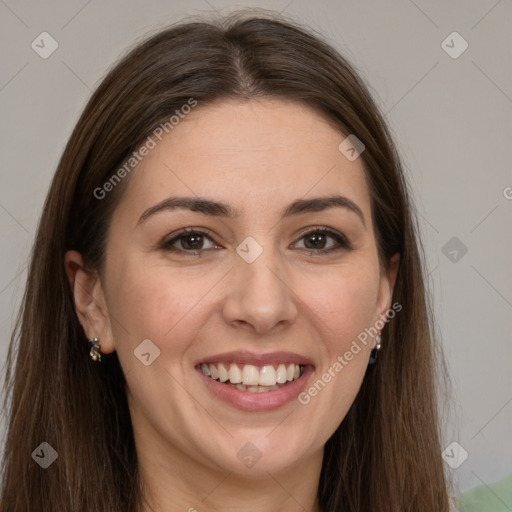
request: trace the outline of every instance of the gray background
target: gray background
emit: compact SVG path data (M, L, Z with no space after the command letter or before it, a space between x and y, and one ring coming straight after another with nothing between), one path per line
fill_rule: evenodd
M506 0L433 2L404 0L382 2L324 0L310 3L304 0L232 3L222 0L171 1L73 1L0 0L1 68L0 72L1 146L0 197L0 361L4 361L14 317L21 298L30 248L49 183L65 144L88 97L120 53L147 34L185 16L219 11L222 15L245 6L276 9L324 34L352 61L369 85L393 132L402 154L419 213L439 331L448 360L455 396L446 417L443 448L456 440L470 455L457 469L446 467L463 489L494 482L512 472L512 374L511 370L512 256L512 175L510 171L512 123L512 3ZM44 60L31 47L31 43L46 30L60 45L51 56ZM453 58L442 48L442 42L456 30L470 46L457 58ZM460 41L447 39L452 52L461 48Z

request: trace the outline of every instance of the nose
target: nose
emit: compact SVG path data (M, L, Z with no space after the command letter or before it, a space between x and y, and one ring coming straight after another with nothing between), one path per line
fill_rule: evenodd
M291 325L296 320L298 312L297 297L293 290L289 276L277 267L277 257L272 251L266 249L254 262L248 263L241 258L236 261L235 267L231 272L231 279L230 290L223 306L223 315L226 322L230 325L241 326L261 335L271 333L287 325Z

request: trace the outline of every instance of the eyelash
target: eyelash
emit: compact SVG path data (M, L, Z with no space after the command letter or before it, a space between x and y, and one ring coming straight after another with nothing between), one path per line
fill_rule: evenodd
M192 234L204 236L217 245L215 241L207 232L193 228L186 228L178 233L170 239L163 242L160 248L170 252L186 254L188 256L200 256L203 251L211 250L213 249L189 250L181 249L171 246L176 242L185 237ZM320 233L328 236L334 239L340 245L337 247L333 247L326 249L302 249L305 250L309 250L311 254L323 254L332 253L343 250L350 250L352 249L351 245L345 236L330 229L322 227L317 227L301 235L300 240L310 235Z

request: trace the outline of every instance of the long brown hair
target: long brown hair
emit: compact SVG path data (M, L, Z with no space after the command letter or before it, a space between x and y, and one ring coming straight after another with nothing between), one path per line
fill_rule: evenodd
M102 200L95 193L161 123L193 98L199 107L215 100L271 97L301 102L312 107L345 134L355 134L364 144L363 160L371 196L372 213L381 264L385 266L393 253L401 256L393 297L403 308L382 330L382 347L376 364L368 370L356 399L338 429L326 443L317 498L323 512L416 512L449 510L449 488L441 457L437 384L442 380L443 359L435 335L423 270L424 265L417 224L400 160L385 122L362 79L344 57L311 30L282 17L237 13L220 20L189 20L168 27L135 46L112 68L90 99L67 144L50 187L34 243L24 296L10 344L7 363L4 408L8 413L0 512L54 511L63 512L141 512L142 499L132 427L125 392L125 379L116 352L103 356L101 364L90 361L85 335L76 315L64 264L66 250L79 250L90 269L102 272L107 228L129 175ZM32 453L44 441L58 452L57 461L44 470L33 460Z

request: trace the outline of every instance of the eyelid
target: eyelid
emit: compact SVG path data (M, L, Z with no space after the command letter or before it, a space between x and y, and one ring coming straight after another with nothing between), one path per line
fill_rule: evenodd
M341 232L336 229L323 225L312 225L301 229L298 236L303 237L303 236L312 232L322 232L327 234L331 234L342 237L348 241L347 237Z
M177 231L165 237L159 245L160 248L171 251L174 249L178 252L193 254L196 252L201 252L206 250L204 249L193 251L194 250L187 251L180 249L172 247L172 244L179 240L182 237L188 234L196 234L201 235L211 240L215 245L219 245L216 241L216 239L212 233L208 228L197 227L188 227Z
M340 246L326 249L303 249L308 250L314 253L322 253L335 252L342 249L350 250L352 249L352 245L347 236L341 232L335 229L325 226L308 226L298 235L300 240L309 234L321 233L332 238L337 241Z
M352 245L346 236L337 230L324 226L308 226L299 232L297 241L292 244L293 246L307 235L317 233L321 233L336 240L339 245L325 249L316 249L300 248L309 252L313 254L319 254L334 253L343 249L348 250L352 250ZM210 251L213 249L208 249L186 250L173 247L173 244L177 242L181 237L190 234L196 234L207 238L216 246L220 245L216 240L216 238L208 228L188 227L180 230L165 237L159 245L161 249L182 254L195 255L200 254L206 251Z

